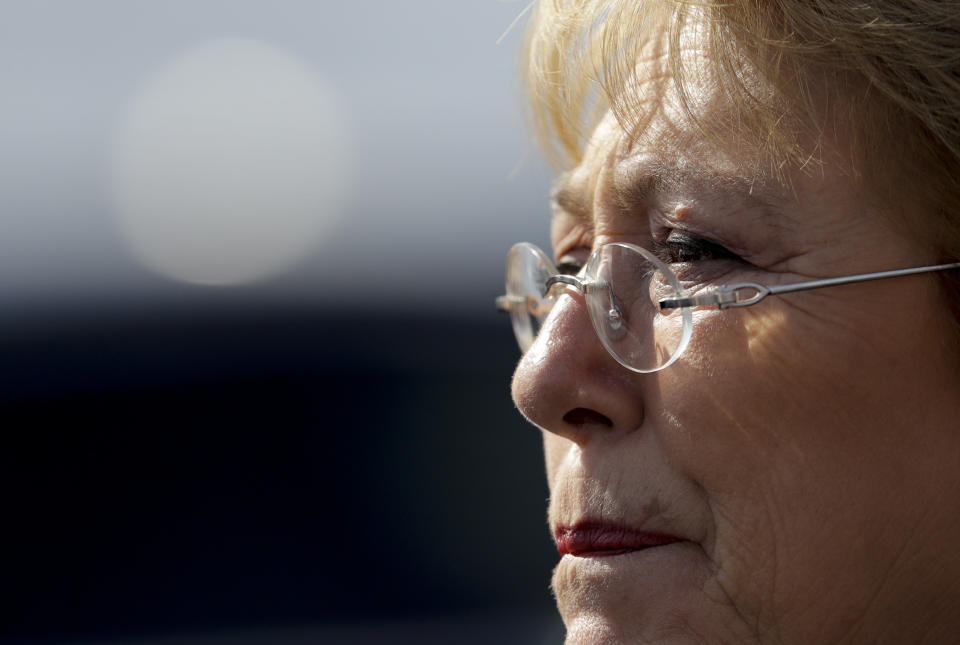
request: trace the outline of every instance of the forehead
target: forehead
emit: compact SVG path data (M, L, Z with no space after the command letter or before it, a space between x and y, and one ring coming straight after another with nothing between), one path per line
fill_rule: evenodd
M745 195L771 202L790 196L789 183L771 169L776 167L756 142L756 135L744 133L744 119L711 74L707 51L692 38L680 42L686 47L680 59L685 67L679 80L667 56L652 47L636 66L633 79L625 92L595 128L578 166L556 180L553 194L554 202L568 213L584 216L591 211L590 197L594 193L601 170L608 169L610 188L626 203L640 203L652 194L688 191ZM758 93L764 91L756 81Z

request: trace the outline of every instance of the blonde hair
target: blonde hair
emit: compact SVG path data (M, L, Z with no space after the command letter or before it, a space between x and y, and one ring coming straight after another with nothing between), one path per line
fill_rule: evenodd
M832 121L851 135L853 170L879 190L910 191L909 199L903 194L890 196L931 210L931 239L942 243L939 253L960 258L960 73L960 2L953 0L575 0L539 0L527 34L525 80L529 93L533 126L549 158L558 166L575 166L596 123L610 109L627 132L642 130L650 104L629 93L637 62L653 41L667 35L662 47L670 75L682 102L688 100L679 34L694 20L699 24L698 38L710 54L702 59L736 111L741 134L750 133L774 166L810 163L812 152L798 147L796 133L826 128L825 104L829 106ZM774 93L756 93L756 77ZM742 73L747 64L755 77Z

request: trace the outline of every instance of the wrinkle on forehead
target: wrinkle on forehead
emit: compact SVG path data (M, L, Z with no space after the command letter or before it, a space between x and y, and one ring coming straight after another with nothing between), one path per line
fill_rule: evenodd
M555 181L551 196L553 207L581 220L590 221L593 216L593 200L598 177L598 169L615 160L612 156L620 145L627 141L623 130L612 113L608 113L597 127L586 149L582 161L573 169L563 174Z
M668 33L652 39L645 47L624 90L598 124L584 150L580 164L557 180L552 196L554 208L587 223L592 221L599 178L603 169L610 170L610 189L623 207L645 203L657 195L697 191L773 207L796 199L788 169L776 162L759 133L749 131L750 121L738 108L716 78L700 20L690 20L671 43ZM759 101L776 100L776 91L759 80L745 61L735 61L741 68L740 75ZM669 47L679 48L679 57L668 56Z
M661 166L699 166L706 158L712 168L726 164L726 174L756 177L788 184L785 172L787 163L782 143L789 140L791 153L805 156L805 163L816 162L818 146L815 142L808 146L812 153L799 153L800 130L795 120L787 116L787 97L769 82L764 80L747 58L732 50L726 51L723 60L715 60L715 53L709 47L708 25L697 10L692 10L680 29L674 32L663 31L647 43L625 77L618 96L610 98L612 116L626 136L626 145L621 148L622 159L630 156L636 149L669 151L671 158ZM783 116L775 129L767 127L748 106L780 106ZM737 82L724 84L719 68L732 72ZM596 141L591 140L584 155L584 162Z
M674 69L665 50L666 35L652 42L634 68L634 75L622 97L598 124L577 167L559 178L553 192L554 207L578 219L590 222L600 169L611 167L613 191L623 205L643 203L656 194L685 192L691 189L723 195L740 196L745 200L771 205L781 203L795 197L790 183L764 152L754 133L745 135L741 116L714 77L708 55L697 36L703 28L694 22L689 24L679 38L681 70ZM774 91L753 80L756 95L772 96ZM628 104L636 107L630 115Z

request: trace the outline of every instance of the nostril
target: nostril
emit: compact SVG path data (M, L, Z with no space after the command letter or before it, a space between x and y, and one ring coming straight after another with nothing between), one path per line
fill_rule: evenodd
M611 419L593 410L585 408L576 408L567 412L563 417L563 421L568 424L576 427L595 426L604 426L611 429L613 426Z

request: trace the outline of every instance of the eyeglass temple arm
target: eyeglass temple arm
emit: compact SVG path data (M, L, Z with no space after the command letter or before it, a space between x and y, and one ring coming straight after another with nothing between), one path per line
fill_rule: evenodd
M697 296L665 299L659 301L660 310L700 306L716 306L720 309L755 305L769 295L774 295L883 279L945 270L960 269L960 262L862 274L780 285L766 286L749 282L720 287L716 292Z

